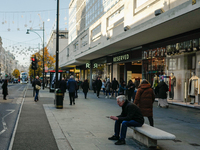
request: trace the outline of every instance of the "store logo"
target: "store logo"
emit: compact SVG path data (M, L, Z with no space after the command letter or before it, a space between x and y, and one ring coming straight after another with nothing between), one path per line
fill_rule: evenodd
M126 54L124 55L113 57L113 62L117 62L127 60L129 59L129 54Z
M98 64L96 63L94 63L93 66L93 68L98 68ZM90 68L90 63L86 63L86 68Z

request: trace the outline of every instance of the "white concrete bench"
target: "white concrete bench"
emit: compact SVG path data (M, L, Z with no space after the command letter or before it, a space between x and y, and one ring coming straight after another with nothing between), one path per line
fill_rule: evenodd
M173 140L177 137L176 136L167 132L161 130L157 128L150 126L146 124L145 124L141 127L131 127L129 128L133 129L133 138L142 143L148 147L156 147L157 145L157 140Z

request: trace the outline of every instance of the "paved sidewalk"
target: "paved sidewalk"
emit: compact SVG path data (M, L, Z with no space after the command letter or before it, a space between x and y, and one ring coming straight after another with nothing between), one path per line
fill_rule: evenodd
M150 150L146 147L132 138L132 130L128 128L126 142L128 144L118 146L114 145L114 141L109 141L108 138L114 134L114 121L110 119L106 118L106 116L114 115L118 115L121 113L121 109L117 104L115 99L106 99L102 94L98 99L93 92L88 92L88 98L84 100L84 96L81 90L80 91L74 105L70 106L68 93L65 94L63 109L56 109L54 103L54 93L49 93L49 89L40 90L39 102L35 103L33 100L31 86L29 86L29 93L26 98L24 108L27 108L25 114L30 114L29 110L35 109L36 116L32 115L33 119L32 123L37 120L44 120L41 128L33 130L31 124L28 124L22 128L19 127L20 132L25 134L28 139L29 143L25 141L28 146L27 149L31 149L38 150L42 149L77 150ZM158 128L176 135L176 141L167 141L169 140L158 141L158 146L155 150L179 150L177 149L186 150L200 150L200 144L199 140L200 134L200 127L197 125L200 124L200 120L198 116L200 110L199 110L172 105L170 105L169 109L165 109L157 107L157 102L154 103L154 116L155 126ZM21 140L25 140L25 138L20 138L16 137L16 143L19 146L15 148L16 150L20 149ZM44 141L43 144L37 147L40 139ZM24 123L29 118L26 118L22 115ZM147 118L145 118L145 123L148 123ZM38 140L33 141L35 136ZM40 135L44 138L41 138L37 135ZM41 119L38 115L42 115Z

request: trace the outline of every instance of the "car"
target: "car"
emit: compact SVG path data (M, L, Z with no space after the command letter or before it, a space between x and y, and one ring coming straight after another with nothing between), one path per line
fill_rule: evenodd
M14 79L13 83L18 83L18 79Z

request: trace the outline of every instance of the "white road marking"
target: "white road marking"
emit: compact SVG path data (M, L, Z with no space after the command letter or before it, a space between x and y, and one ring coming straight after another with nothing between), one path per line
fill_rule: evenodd
M6 122L5 123L4 118L13 113L15 110L5 110L7 111L11 111L9 113L2 117L2 121L1 121L3 125L3 129L0 133L0 135L4 133L7 129Z

